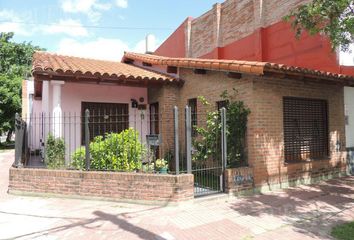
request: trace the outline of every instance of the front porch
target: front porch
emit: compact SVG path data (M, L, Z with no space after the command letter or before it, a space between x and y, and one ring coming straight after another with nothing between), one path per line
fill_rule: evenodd
M29 160L27 164L38 167L44 158L45 144L49 135L57 139L63 139L65 144L66 164L70 162L71 155L78 149L84 145L84 126L85 110L89 110L89 117L90 125L88 130L90 135L89 140L93 140L96 136L102 136L114 132L118 133L132 127L139 135L139 141L145 144L147 134L160 134L161 130L167 128L162 125L159 101L154 98L153 91L169 86L179 87L184 82L174 77L124 63L95 60L64 56L42 52L35 52L33 60L33 86L26 89L33 89L31 93L27 93L27 97L24 102L22 117L27 123ZM168 148L160 147L158 155L164 155L163 150ZM165 118L164 123L170 120Z

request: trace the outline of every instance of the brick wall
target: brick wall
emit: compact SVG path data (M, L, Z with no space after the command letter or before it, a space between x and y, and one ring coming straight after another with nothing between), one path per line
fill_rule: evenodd
M227 169L225 173L225 191L228 193L234 194L238 194L243 192L252 191L254 187L254 179L253 168L249 167L239 167L241 168L237 168Z
M129 173L97 172L87 172L58 170L15 168L10 168L9 192L14 193L18 192L54 194L76 196L104 198L109 200L147 202L162 202L160 203L187 201L193 198L193 175L163 175L151 174Z
M254 121L253 126L248 127L252 138L249 142L249 160L254 169L255 186L268 186L275 185L290 181L295 181L312 177L315 178L323 175L323 173L335 173L339 171L344 172L346 165L344 112L343 86L318 82L299 81L286 79L279 79L267 77L253 77L253 104L251 108L252 114ZM284 96L322 99L327 100L328 104L329 144L329 159L325 160L299 163L291 163L285 164L284 159L283 103L282 101ZM340 151L336 151L336 143L340 143L341 147Z
M189 57L194 57L203 55L211 51L215 48L216 38L217 33L216 30L216 22L217 20L216 15L216 11L213 9L204 14L198 18L192 20L191 25L190 52L191 56Z
M248 155L248 161L254 172L254 183L256 188L267 186L285 184L303 179L307 179L330 176L345 171L346 163L345 138L343 86L317 81L309 81L250 75L243 74L241 79L228 78L225 72L208 71L204 74L195 74L189 69L180 69L180 77L185 80L185 84L179 91L177 100L180 111L180 129L181 149L184 145L184 109L188 99L203 96L211 103L212 110L216 110L216 101L221 100L220 94L227 89L231 94L234 87L238 92L238 99L243 101L251 110L248 121L247 137ZM318 161L286 164L284 160L283 119L283 105L282 100L284 96L324 99L328 101L330 152L330 158ZM207 111L198 100L197 105L198 113L202 114ZM338 153L335 148L337 141L341 144L342 148ZM201 116L198 120L198 125L202 125L204 120Z
M212 57L210 53L216 49L225 46L252 34L260 28L269 26L282 21L283 16L287 15L291 10L302 4L309 2L311 0L269 0L265 1L253 0L228 0L220 4L215 4L212 9L205 13L201 16L192 20L191 24L189 57L199 57L218 58L218 53L214 53ZM168 54L165 50L165 55L169 55ZM188 37L186 33L184 37Z
M245 105L250 108L251 112L248 119L247 142L248 162L254 173L254 183L257 188L285 185L291 182L301 181L305 179L328 177L345 171L347 159L347 154L344 148L345 144L344 94L343 86L331 84L320 79L310 81L242 74L242 79L229 78L224 72L208 71L204 74L196 74L190 69L183 69L178 70L181 79L185 80L183 87L162 89L158 91L152 90L150 99L159 99L164 107L160 110L163 114L172 116L172 107L177 104L179 111L179 126L180 146L182 153L184 148L184 109L187 103L188 99L203 96L211 103L210 110L216 110L216 102L221 100L220 94L227 89L231 94L234 87L238 92L237 99L244 101ZM317 161L297 163L284 163L283 108L282 99L286 96L321 99L327 100L328 104L329 136L329 159L324 159ZM208 109L203 106L200 101L197 101L198 116L198 126L205 124L205 114ZM171 120L161 134L166 134L170 146L173 150L173 124ZM339 142L342 148L337 153L336 146Z
M149 88L148 91L148 96L149 104L159 102L159 113L160 118L159 129L161 137L162 137L160 146L159 147L160 157L165 159L166 154L174 150L174 135L173 120L174 122L173 113L173 109L177 102L179 87L175 85L164 85L163 87Z

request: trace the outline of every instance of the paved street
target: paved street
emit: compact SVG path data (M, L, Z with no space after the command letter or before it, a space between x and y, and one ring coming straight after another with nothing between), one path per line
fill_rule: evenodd
M6 193L8 184L8 170L13 160L13 151L0 152L0 239L145 239L253 239L330 239L329 233L331 226L345 221L354 220L354 177L350 177L326 182L318 185L306 186L249 197L239 198L222 198L206 201L199 200L193 203L176 206L163 207L159 206L144 206L114 202L94 201L75 199L13 196Z

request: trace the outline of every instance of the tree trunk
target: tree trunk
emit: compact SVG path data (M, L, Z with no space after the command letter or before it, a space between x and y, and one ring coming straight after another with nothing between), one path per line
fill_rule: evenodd
M7 143L11 142L11 138L12 136L13 130L9 130L7 134L6 142L9 142Z

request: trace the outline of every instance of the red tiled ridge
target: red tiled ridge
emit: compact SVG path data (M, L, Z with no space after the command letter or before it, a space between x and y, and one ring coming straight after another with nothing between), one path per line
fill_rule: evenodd
M58 75L94 76L100 78L123 78L141 80L152 80L174 82L182 81L166 74L161 73L120 62L108 61L92 59L61 55L57 54L40 51L36 51L33 55L32 66L32 74L37 75L43 73Z
M193 68L212 70L217 70L262 75L266 73L282 73L292 75L298 75L306 77L319 78L335 80L342 80L346 83L350 84L354 84L354 77L352 76L321 71L298 67L266 62L247 61L231 60L206 59L192 58L176 58L166 57L148 54L142 54L129 52L125 52L123 59L128 59L141 61L155 65L165 65L178 67Z

